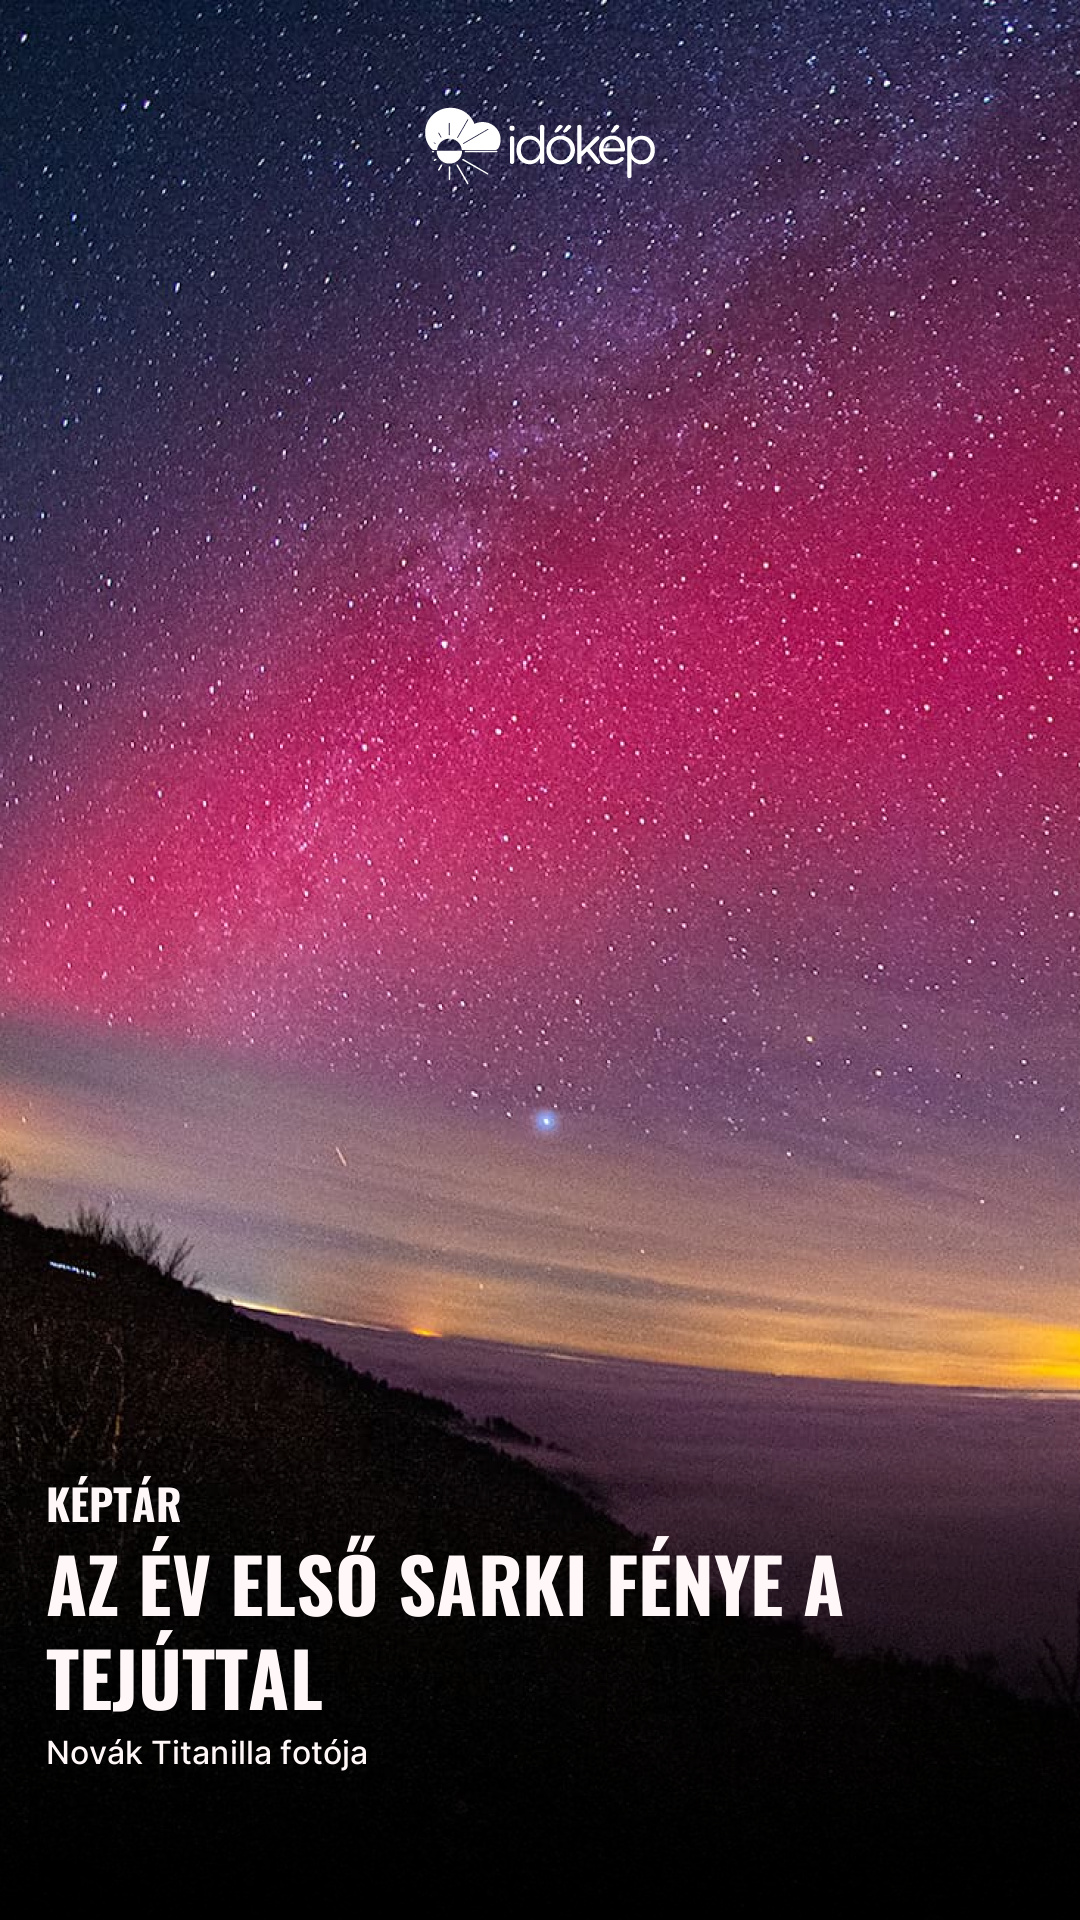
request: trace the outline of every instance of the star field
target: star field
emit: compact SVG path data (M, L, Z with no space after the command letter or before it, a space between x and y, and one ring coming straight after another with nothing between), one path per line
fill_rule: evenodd
M445 1112L558 1114L561 1154L598 1123L630 1139L742 1140L856 1175L872 1139L898 1156L985 1137L1022 1179L1073 1161L1080 893L1077 470L1078 23L1067 4L681 6L452 4L443 7L219 5L28 10L5 27L2 537L5 669L0 698L1 994L9 1016L289 1062ZM445 100L499 125L640 129L657 143L647 170L506 166L455 186L423 143L424 121Z

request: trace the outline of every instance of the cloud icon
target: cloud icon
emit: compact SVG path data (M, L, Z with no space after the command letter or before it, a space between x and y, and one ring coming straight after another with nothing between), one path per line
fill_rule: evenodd
M476 165L472 155L498 151L502 137L497 128L488 123L474 121L470 115L457 108L442 108L429 118L425 127L425 140L437 159L448 168L448 173L457 172L463 179L467 177L465 169L482 172L487 171Z

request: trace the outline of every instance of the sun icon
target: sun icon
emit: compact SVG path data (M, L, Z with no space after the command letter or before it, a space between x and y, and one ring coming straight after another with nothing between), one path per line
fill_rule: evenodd
M486 173L487 169L477 166L472 154L497 152L501 139L498 129L488 123L476 122L461 109L443 108L430 117L425 128L425 140L439 162L446 167L448 180L456 176L467 183L469 171Z

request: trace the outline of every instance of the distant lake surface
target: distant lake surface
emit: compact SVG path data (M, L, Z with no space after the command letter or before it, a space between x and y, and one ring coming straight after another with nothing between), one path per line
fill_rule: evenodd
M854 1651L883 1645L925 1657L992 1651L1012 1681L1038 1688L1037 1661L1046 1636L1072 1661L1080 1571L1080 1398L781 1378L548 1353L487 1343L258 1315L330 1348L359 1370L451 1400L473 1420L499 1414L564 1451L530 1450L536 1464L587 1483L606 1510L640 1534L668 1534L670 1552L783 1555L780 1590L786 1613L801 1614L814 1554L832 1554L844 1611L843 1621L818 1623L837 1643Z

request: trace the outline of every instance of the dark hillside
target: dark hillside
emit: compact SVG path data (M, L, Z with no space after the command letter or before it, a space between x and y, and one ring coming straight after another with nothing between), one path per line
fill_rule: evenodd
M6 1214L0 1217L0 1451L3 1658L12 1809L152 1834L195 1821L208 1849L287 1820L306 1846L329 1849L347 1836L367 1857L407 1858L421 1836L425 1863L457 1870L517 1865L550 1848L567 1864L582 1856L614 1876L634 1861L769 1860L770 1884L819 1885L825 1858L846 1870L885 1847L991 1868L1016 1846L1046 1862L1076 1829L1078 1730L1065 1713L1016 1701L964 1673L900 1662L839 1662L797 1629L753 1622L608 1619L606 1558L634 1543L558 1480L462 1431L451 1407L359 1375L325 1351L249 1319L122 1248ZM179 1647L307 1647L322 1713L54 1713L47 1646L149 1647L164 1623ZM408 1619L398 1604L404 1556L585 1554L585 1619ZM212 1556L201 1619L140 1620L137 1565L159 1530L135 1525L46 1526L46 1488L85 1475L94 1484L178 1486L182 1507L167 1550ZM234 1619L227 1570L234 1553L281 1553L287 1577L305 1554L324 1553L335 1568L354 1535L373 1535L379 1599L368 1619ZM46 1741L254 1740L278 1747L283 1738L363 1743L370 1763L361 1771L210 1768L45 1769ZM118 1619L45 1618L58 1553L119 1555Z

